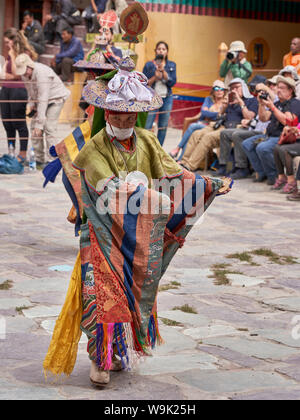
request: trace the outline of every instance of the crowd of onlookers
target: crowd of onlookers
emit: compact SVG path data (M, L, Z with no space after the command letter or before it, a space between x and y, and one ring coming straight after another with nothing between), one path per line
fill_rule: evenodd
M226 175L236 180L248 177L255 173L254 182L266 182L273 189L287 195L289 200L300 201L300 193L296 184L300 177L300 169L295 177L294 158L300 155L300 135L298 130L300 119L300 38L294 38L291 43L290 53L284 57L282 71L267 80L263 75L252 76L253 71L251 63L246 60L247 49L242 41L233 41L220 68L220 77L225 81L217 80L213 83L210 95L206 98L198 115L185 120L183 135L178 145L170 153L182 166L191 171L212 167L221 177ZM87 32L101 32L98 15L113 7L119 16L127 5L126 0L91 0L90 6L81 14L70 0L56 0L43 28L30 11L24 13L21 30L11 28L4 33L4 41L9 53L1 77L4 81L0 92L2 121L7 134L9 144L14 148L17 131L20 141L20 152L17 158L21 164L25 163L28 140L28 131L26 121L26 107L28 102L27 115L32 116L31 135L38 163L42 166L48 161L47 149L54 142L59 114L70 93L64 84L73 80L74 64L85 57L81 41L74 35L73 26L85 19ZM163 145L173 104L172 88L176 83L176 64L168 59L169 48L167 42L161 41L156 44L154 59L145 64L143 72L148 77L148 83L163 99L163 106L158 110L158 140ZM38 56L44 52L46 43L55 43L60 41L60 51L53 59L50 67L37 62ZM118 24L105 33L110 51L118 60L122 54L112 44L113 33L120 30ZM149 113L145 128L152 129L157 111ZM46 150L42 140L44 136L46 141Z
M218 170L218 176L228 176L236 180L249 177L254 173L253 182L266 182L272 190L277 191L287 195L288 200L295 201L300 201L300 191L297 186L297 180L300 181L300 168L296 172L294 166L294 158L300 156L300 37L292 40L290 53L285 56L283 62L284 66L279 74L267 79L262 75L252 76L252 66L246 59L246 50L243 42L239 41L232 42L226 57L220 68L220 75L225 81L216 80L212 86L211 95L205 99L200 114L185 121L184 133L178 145L169 153L185 168L192 171L205 168L210 159L216 158L213 168Z

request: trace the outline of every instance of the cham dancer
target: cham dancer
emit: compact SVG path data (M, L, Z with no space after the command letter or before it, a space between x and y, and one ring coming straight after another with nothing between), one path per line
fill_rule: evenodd
M131 369L138 357L151 354L151 348L161 341L158 328L157 307L157 295L159 283L171 260L179 248L183 246L186 237L195 222L209 206L217 194L226 194L230 189L230 179L218 179L199 176L185 170L165 152L152 132L136 126L138 113L152 111L161 107L162 100L147 84L147 78L141 73L134 71L134 64L128 57L119 62L119 70L109 82L103 76L88 83L82 94L88 103L105 110L106 125L79 152L73 163L73 167L80 172L83 210L80 238L80 249L72 276L65 304L56 325L44 365L45 372L70 374L75 364L78 344L82 330L87 336L89 357L91 361L90 379L93 384L102 386L110 381L110 370ZM137 5L130 11L141 19L145 19Z

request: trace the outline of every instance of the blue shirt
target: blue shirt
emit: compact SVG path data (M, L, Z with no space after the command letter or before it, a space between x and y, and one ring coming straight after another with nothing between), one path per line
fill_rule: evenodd
M167 82L166 80L166 85L168 89L168 96L172 94L172 90L171 88L175 85L177 80L176 71L176 65L174 62L167 60L164 70L167 72L169 78ZM149 79L153 77L155 75L156 67L153 61L150 61L146 63L144 67L143 72L146 76ZM155 86L155 82L152 86L153 89Z
M207 108L210 109L210 108L214 103L211 97L209 96L207 97L206 97L203 103L201 110L201 115L199 121L204 121L202 120L208 119L214 121L217 119L218 113L219 112L212 112L208 110L204 110L203 108Z
M244 119L243 113L240 105L238 104L229 104L227 108L226 115L226 121L231 122L241 122L242 119ZM257 114L258 110L258 103L257 99L255 97L251 98L243 99L243 100L248 110L254 112L255 116Z
M75 64L78 60L83 60L84 56L84 53L82 45L79 39L73 36L70 42L68 43L61 42L61 46L60 53L56 55L56 62L57 64L61 62L63 58L68 57L73 59Z

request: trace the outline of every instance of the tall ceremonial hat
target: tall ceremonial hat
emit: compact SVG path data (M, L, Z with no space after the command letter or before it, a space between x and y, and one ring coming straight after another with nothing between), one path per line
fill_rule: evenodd
M135 65L130 57L126 57L113 64L118 71L109 82L101 77L87 83L83 90L83 96L86 102L100 108L121 112L145 112L152 111L161 107L163 103L162 99L152 88L148 86L148 79L144 74L135 70ZM134 3L122 12L120 20L121 26L125 32L123 38L131 42L139 42L137 37L148 27L148 15L139 3Z
M114 67L108 53L106 52L106 48L107 42L104 34L102 35L95 35L95 46L87 55L86 60L80 60L73 65L76 68L84 69L86 71L94 71L98 73L101 71L109 71L114 70ZM110 10L102 14L101 14L98 20L103 32L108 31L114 26L118 19L116 12L114 10Z

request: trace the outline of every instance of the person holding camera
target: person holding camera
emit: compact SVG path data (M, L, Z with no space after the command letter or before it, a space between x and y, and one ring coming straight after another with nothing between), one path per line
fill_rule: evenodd
M189 170L194 171L198 169L209 152L220 146L220 136L224 129L228 129L235 130L242 120L248 118L252 119L256 115L258 107L256 99L252 97L245 82L241 79L237 78L238 79L233 79L229 86L229 91L228 98L223 101L223 105L216 123L212 123L207 127L198 132L199 131L194 132L189 141L184 155L180 163ZM226 164L220 168L221 175L226 175ZM243 101L242 107L238 102Z
M243 142L242 146L253 168L258 175L258 179L262 181L267 178L267 185L275 185L277 174L274 157L274 149L278 142L285 125L287 125L288 120L293 120L295 117L300 118L300 101L295 98L296 84L294 80L290 78L286 78L282 76L277 76L277 82L278 96L279 100L274 103L266 92L260 93L258 97L259 105L259 119L264 122L270 121L266 131L266 139L258 144L252 137Z
M239 78L243 80L247 83L252 74L252 67L251 63L246 60L247 51L243 42L241 41L235 41L230 44L230 47L225 60L223 62L220 68L220 76L226 80L224 80L226 88L229 84L234 78Z
M213 84L211 91L210 96L206 97L202 106L201 111L197 116L193 117L194 119L198 118L198 121L191 123L190 124L184 133L180 142L170 153L171 157L175 159L178 157L178 161L180 161L184 154L189 140L194 131L203 129L212 121L216 121L220 112L222 108L224 99L226 95L225 83L219 80L215 80ZM180 151L181 151L180 155L178 156Z
M17 56L15 63L17 75L21 76L27 90L29 98L29 113L32 118L31 127L31 131L32 135L31 140L35 151L37 164L42 167L46 164L44 144L44 133L47 148L46 151L47 158L49 158L48 150L52 145L56 144L58 140L57 135L57 131L58 119L63 106L70 93L61 80L50 67L41 63L33 62L28 55L23 53Z
M242 147L242 142L246 139L255 136L261 137L265 131L267 123L261 122L256 116L258 109L257 95L256 86L262 84L267 80L262 76L258 75L253 78L249 84L250 93L246 90L244 91L243 96L252 96L252 106L252 118L246 107L243 107L244 101L239 94L239 89L232 89L236 96L235 102L240 105L244 117L241 122L241 127L236 129L227 129L223 130L220 136L220 155L219 159L220 167L219 173L225 174L226 172L227 164L230 159L232 144L234 145L234 153L235 171L229 176L233 179L240 179L247 178L250 174L247 156ZM234 81L232 81L232 85L235 86ZM255 102L255 109L253 106Z
M158 132L157 136L161 145L163 145L167 131L168 123L173 103L172 87L176 84L177 77L176 76L176 64L173 62L168 60L168 56L169 48L167 42L161 41L156 44L155 52L156 56L154 60L146 63L144 67L143 72L148 79L148 85L152 87L156 92L163 99L163 103L162 107L158 109L159 114L158 123ZM145 127L145 128L151 130L157 113L157 111L149 112Z

